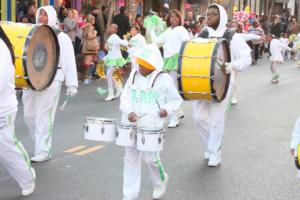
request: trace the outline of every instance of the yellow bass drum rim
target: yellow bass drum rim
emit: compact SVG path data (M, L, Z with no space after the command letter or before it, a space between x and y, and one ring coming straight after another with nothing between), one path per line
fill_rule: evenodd
M212 95L216 92L213 86L214 80L213 78L215 74L214 69L214 67L217 61L216 55L218 50L223 43L227 51L227 62L231 62L231 55L229 45L227 40L223 38L209 38L212 39L218 39L214 48L211 56L210 73L210 85L211 85L210 89L212 100L216 102L220 102L224 100L228 92L229 87L230 83L230 74L226 74L226 80L225 87L223 95L219 99L216 95ZM184 100L193 100L186 97L184 91L183 91L181 75L182 73L182 63L183 55L186 45L191 41L186 41L188 42L184 42L180 50L178 61L179 64L177 72L178 76L178 86L179 92L181 96Z
M296 154L297 153L294 161L295 161L296 168L299 170L300 170L300 145L299 143L296 150Z

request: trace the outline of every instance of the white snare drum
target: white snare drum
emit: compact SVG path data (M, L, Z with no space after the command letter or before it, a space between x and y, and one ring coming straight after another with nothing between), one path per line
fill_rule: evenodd
M164 138L165 134L164 130L146 129L145 129L142 128L137 130L137 149L141 151L149 151L151 152L162 151L163 149Z
M132 125L129 125L121 124L117 126L116 139L115 141L116 145L130 147L135 147L136 145L136 126Z
M84 137L86 140L90 140L108 142L114 142L115 138L116 130L116 125L117 123L115 119L98 118L94 117L87 117L85 118L84 131Z

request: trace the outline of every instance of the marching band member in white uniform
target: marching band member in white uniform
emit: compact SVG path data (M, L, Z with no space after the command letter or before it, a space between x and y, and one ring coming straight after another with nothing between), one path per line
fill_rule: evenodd
M129 45L127 40L123 40L116 34L118 31L118 26L115 24L111 24L109 30L110 35L107 40L108 48L108 54L104 57L104 61L107 68L107 75L108 95L105 100L110 101L114 99L119 97L121 95L123 87L122 82L118 82L113 76L114 72L119 68L123 67L127 62L122 56L121 49L121 45L125 46ZM116 89L116 93L114 96L114 89Z
M231 86L229 86L228 92L226 98L220 103L216 103L205 101L195 101L193 105L193 116L197 131L201 136L205 152L205 159L208 159L208 166L214 167L215 166L219 166L221 164L221 160L220 149L224 132L225 121L226 111L229 105L229 101L231 92ZM242 38L238 34L234 34L232 39L230 43L231 59L231 63L226 63L226 73L230 73L234 70L241 71L248 67L251 63L251 56L250 54L251 50ZM224 8L217 4L211 4L208 9L207 14L207 25L206 29L209 33L209 37L222 37L226 29L227 18L227 14Z
M151 33L151 38L154 43L163 45L163 49L164 65L163 70L170 74L177 88L178 85L177 78L178 59L181 47L184 42L190 40L190 36L187 30L181 25L182 21L181 15L178 10L171 10L167 18L167 23L169 27L167 30L158 36L156 36L155 32L152 28ZM176 112L170 116L168 127L171 128L177 127L179 124L178 118L184 117L183 111L179 110L177 114Z
M65 85L67 86L67 96L73 97L77 94L78 82L73 46L71 41L67 34L61 32L57 35L60 51L58 69L54 80L49 87L41 91L35 91L29 88L23 91L24 116L26 124L30 133L34 139L35 143L34 157L31 158L31 161L38 162L42 162L51 159L53 126L56 111L61 89L62 82L65 81ZM38 9L36 15L36 20L39 25L48 25L54 27L56 26L57 16L55 9L51 6L43 6Z
M144 37L140 33L140 27L137 25L133 25L130 30L130 33L132 37L129 41L128 44L128 49L129 57L132 67L130 68L134 69L138 69L138 66L133 55L139 50L146 45L146 41Z
M177 110L181 104L182 100L170 76L166 73L157 74L162 71L163 61L160 51L156 45L152 44L146 46L135 54L136 61L139 65L138 69L132 71L120 99L120 109L122 112L122 123L128 124L136 122L138 127L143 127L157 129L162 129L166 117ZM124 173L123 188L124 200L130 200L137 199L140 190L141 178L141 165L143 160L147 163L154 189L152 194L153 199L159 199L165 194L168 176L165 172L160 160L159 152L138 151L136 147L125 147L124 168Z
M19 185L22 189L22 195L25 196L32 194L35 188L35 171L31 166L30 161L28 155L21 142L16 138L14 124L17 111L17 107L18 103L16 95L15 86L15 78L14 55L12 46L4 32L0 26L0 96L0 162L8 171L13 178L17 181Z

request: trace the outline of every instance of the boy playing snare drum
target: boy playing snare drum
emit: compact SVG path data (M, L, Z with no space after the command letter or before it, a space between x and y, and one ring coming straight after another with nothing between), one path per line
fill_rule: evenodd
M163 59L157 46L153 44L146 46L134 54L134 56L139 67L138 69L132 71L121 96L120 101L120 109L122 112L122 123L136 123L138 128L145 128L162 129L166 117L177 110L181 104L182 100L170 76L166 73L161 72L163 65ZM147 163L154 189L152 194L153 199L160 199L165 193L168 180L168 176L165 172L160 159L159 152L153 152L141 151L134 147L125 147L124 166L124 171L123 190L124 200L130 200L137 199L140 190L141 174L141 165L142 159Z

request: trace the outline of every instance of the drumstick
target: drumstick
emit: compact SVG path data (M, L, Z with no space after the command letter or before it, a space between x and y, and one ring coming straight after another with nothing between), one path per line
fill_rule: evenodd
M59 108L60 113L61 112L64 112L64 109L68 101L71 97L68 95L64 97L66 98L65 99L63 103Z
M159 109L160 111L161 109L161 108L157 99L156 98L156 103Z

